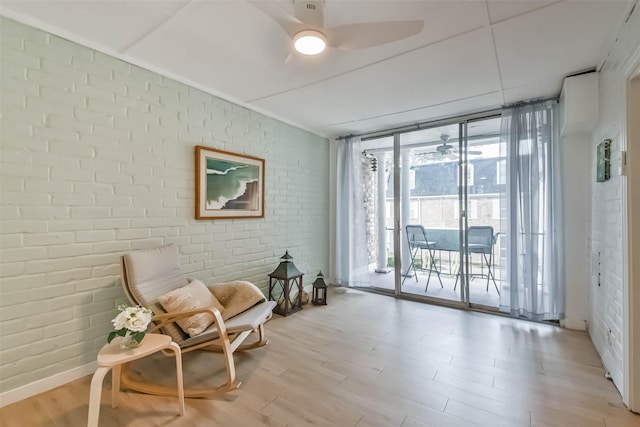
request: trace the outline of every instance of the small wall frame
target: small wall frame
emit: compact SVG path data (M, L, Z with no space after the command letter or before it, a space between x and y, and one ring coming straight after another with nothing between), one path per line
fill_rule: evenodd
M610 165L611 143L611 139L605 139L597 146L596 169L596 176L597 182L602 182L606 181L610 179Z
M195 146L196 205L195 210L195 219L257 218L264 218L265 182L265 160L255 157L233 153L202 146Z

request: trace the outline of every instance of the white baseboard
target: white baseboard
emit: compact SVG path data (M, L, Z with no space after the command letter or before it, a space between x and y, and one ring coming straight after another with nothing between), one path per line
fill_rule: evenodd
M91 374L95 372L97 365L96 361L67 371L65 371L54 375L17 388L15 389L0 393L0 408L19 401L61 386L67 383Z
M587 324L585 320L579 319L565 318L562 323L564 327L568 329L575 330L586 331L587 329Z

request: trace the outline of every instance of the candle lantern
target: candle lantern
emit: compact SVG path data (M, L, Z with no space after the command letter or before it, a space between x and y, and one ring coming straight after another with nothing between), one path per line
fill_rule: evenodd
M302 280L303 274L295 266L292 261L293 258L287 252L282 256L280 264L277 267L269 276L269 299L278 302L273 311L279 315L287 316L302 309L302 295L303 289Z
M324 280L324 277L320 270L316 279L313 283L313 290L312 305L327 305L327 286Z

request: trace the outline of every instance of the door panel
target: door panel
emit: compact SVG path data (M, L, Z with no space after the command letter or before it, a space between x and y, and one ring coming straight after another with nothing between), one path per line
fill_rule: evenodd
M459 218L457 212L459 205L458 173L460 161L460 128L458 122L453 124L418 130L400 135L400 226L401 261L402 269L401 292L412 295L443 300L448 303L463 304L463 290L459 278L460 263Z
M500 236L504 234L502 228L505 223L505 192L506 164L504 144L499 135L501 117L467 122L467 141L466 148L467 178L466 195L467 217L467 232L469 295L469 303L497 309L500 305L501 261L502 242Z

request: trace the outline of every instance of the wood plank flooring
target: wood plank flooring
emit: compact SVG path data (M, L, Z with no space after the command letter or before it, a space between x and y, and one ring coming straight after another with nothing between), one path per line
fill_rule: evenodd
M346 426L362 427L425 426L548 426L623 427L640 426L640 416L626 410L613 383L606 379L598 357L587 334L547 325L417 303L349 289L331 288L327 307L305 306L303 310L286 318L275 316L266 326L269 345L260 349L236 355L238 375L243 384L238 390L210 399L186 399L186 416L179 418L176 399L150 396L124 391L118 409L110 408L110 378L105 379L100 416L100 426ZM90 377L85 377L61 387L0 409L0 426L86 426ZM184 355L185 382L214 384L222 380L223 362L219 354L197 352ZM155 355L139 361L135 368L141 376L172 383L175 379L172 359Z

